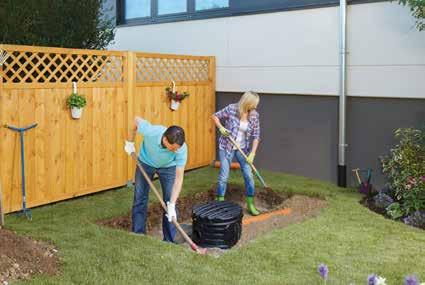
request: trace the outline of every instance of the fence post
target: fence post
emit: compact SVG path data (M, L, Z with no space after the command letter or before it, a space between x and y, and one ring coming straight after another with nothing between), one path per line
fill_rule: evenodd
M214 111L216 107L216 60L215 56L211 56L209 62L209 83L211 92L210 96L212 96L212 107ZM212 159L216 159L216 132L215 128L213 128L212 133L213 139L213 143L212 141L213 147L210 149L212 150L211 155L210 153Z
M0 127L4 132L3 124L5 123L3 120L2 97L4 96L3 93L3 69L2 62L0 62ZM0 230L4 225L4 215L5 211L3 203L4 198L2 194L2 168L0 163ZM2 155L2 144L3 144L2 140L0 140L0 158ZM4 45L0 45L0 53L4 52L3 46ZM1 134L1 129L0 132Z
M127 50L126 55L127 60L125 67L125 89L127 101L127 138L130 133L130 126L134 119L134 99L136 88L136 63L137 57L135 53ZM127 176L128 180L133 180L134 176L134 163L129 155L128 157L127 164Z

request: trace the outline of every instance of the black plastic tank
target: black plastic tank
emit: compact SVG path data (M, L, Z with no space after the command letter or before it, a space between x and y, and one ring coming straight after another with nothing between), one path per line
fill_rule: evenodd
M216 247L223 249L228 249L235 245L240 239L242 231L242 224L243 212L242 207L237 204L227 201L213 201L193 206L192 214L192 238L195 243L201 247L209 248Z

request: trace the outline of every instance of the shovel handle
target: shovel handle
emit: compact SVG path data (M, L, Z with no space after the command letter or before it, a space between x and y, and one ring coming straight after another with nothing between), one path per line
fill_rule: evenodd
M133 152L131 155L145 179L148 183L150 187L153 191L160 203L165 212L167 213L167 207L159 193L159 192L145 171L143 167L139 161L137 155ZM183 237L193 250L199 253L203 253L204 251L195 244L192 240L186 233L180 225L175 218L171 221Z
M359 172L360 168L359 170L358 168L351 171L355 172L359 185L360 184L362 183L361 179L358 172Z
M239 146L233 138L229 135L228 137L232 143L242 155L245 159L246 161L250 166L258 178L265 188L267 188L268 187L264 180L256 168L252 162L251 164L248 160L248 158L246 155Z

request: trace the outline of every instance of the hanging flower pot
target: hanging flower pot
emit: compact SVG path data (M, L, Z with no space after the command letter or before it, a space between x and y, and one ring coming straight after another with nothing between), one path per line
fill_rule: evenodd
M173 85L172 89L169 87L166 88L166 94L167 96L170 100L170 109L174 111L178 110L179 107L182 100L189 96L190 95L186 92L180 93L175 89L175 83L176 82L172 81Z
M170 106L172 110L177 111L180 105L180 102L176 100L172 99L171 100L171 106Z
M83 108L86 104L87 103L85 98L81 95L77 94L77 91L76 82L73 82L73 90L71 94L67 99L67 105L71 110L71 117L74 119L80 119L81 117Z
M73 119L80 119L82 114L83 108L72 107L71 110L71 115Z

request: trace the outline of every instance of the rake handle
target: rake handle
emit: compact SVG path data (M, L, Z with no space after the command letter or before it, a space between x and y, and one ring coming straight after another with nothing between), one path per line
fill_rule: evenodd
M351 171L355 172L356 176L360 185L362 182L358 172L360 169L355 169Z
M239 146L233 138L229 135L228 137L232 143L242 155L253 170L258 178L265 188L267 188L268 187L256 168L252 162L251 164L248 160L248 158L246 155Z
M135 161L137 165L137 166L148 183L150 187L154 192L162 207L167 214L167 207L155 186L145 171L143 167L139 161L136 154L133 152L132 154L131 152L131 156ZM200 249L192 240L186 233L180 225L175 218L172 221L173 224L177 229L186 241L194 251L200 251Z

